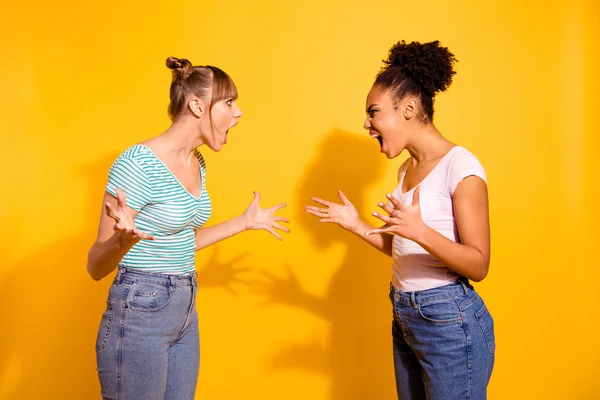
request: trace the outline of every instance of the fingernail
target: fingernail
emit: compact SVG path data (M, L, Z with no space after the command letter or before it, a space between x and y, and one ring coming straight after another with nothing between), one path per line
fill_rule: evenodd
M378 215L377 212L373 212L373 215L376 216Z
M386 197L390 199L391 199L391 195L389 194L387 194Z
M370 232L366 232L365 235L365 236L369 236L370 234Z
M381 202L378 203L379 206L383 206L383 203Z

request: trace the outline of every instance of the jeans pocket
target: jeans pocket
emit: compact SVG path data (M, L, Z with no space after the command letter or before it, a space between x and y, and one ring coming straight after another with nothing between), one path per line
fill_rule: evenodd
M108 299L107 304L107 308L103 314L98 332L96 343L96 352L98 352L105 348L107 342L110 334L113 320L114 312L114 302Z
M462 320L462 314L456 302L452 297L444 300L427 303L417 305L420 316L424 319L432 323L442 325L456 323Z
M149 283L137 282L133 282L130 287L127 295L126 302L127 307L134 310L143 311L157 311L167 306L171 298L170 289L162 285Z
M494 323L493 319L487 308L485 304L483 304L480 310L475 313L475 316L481 329L487 345L489 353L493 356L495 349L495 344Z

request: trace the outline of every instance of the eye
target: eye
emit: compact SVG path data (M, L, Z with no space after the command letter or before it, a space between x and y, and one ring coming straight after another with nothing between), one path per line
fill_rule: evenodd
M228 106L232 106L233 100L234 99L230 99L226 101L226 103Z
M374 114L380 110L376 110L372 109L374 110L370 110L369 115L372 118L376 115Z

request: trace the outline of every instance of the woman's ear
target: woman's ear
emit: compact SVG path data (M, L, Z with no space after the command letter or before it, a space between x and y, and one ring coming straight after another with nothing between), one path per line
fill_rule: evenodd
M413 97L408 97L403 101L402 102L401 107L401 111L403 116L406 120L410 120L411 119L417 114L418 110L418 104L417 100Z
M196 97L191 97L188 102L188 106L190 110L196 117L201 118L202 118L203 114L204 114L205 106L204 102L200 99Z

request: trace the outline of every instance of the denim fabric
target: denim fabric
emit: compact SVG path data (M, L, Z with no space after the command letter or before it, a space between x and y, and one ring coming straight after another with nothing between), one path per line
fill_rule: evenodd
M199 344L198 319L195 307L195 298L197 287L195 273L183 276L150 273L120 268L109 292L107 308L102 317L96 343L97 362L102 398L116 400L185 400L194 398L199 366Z
M486 390L493 369L495 348L494 322L482 299L468 282L459 281L442 287L413 292L402 292L391 285L390 298L393 305L394 316L392 326L394 361L398 398L402 400L428 399L426 400L486 399Z

